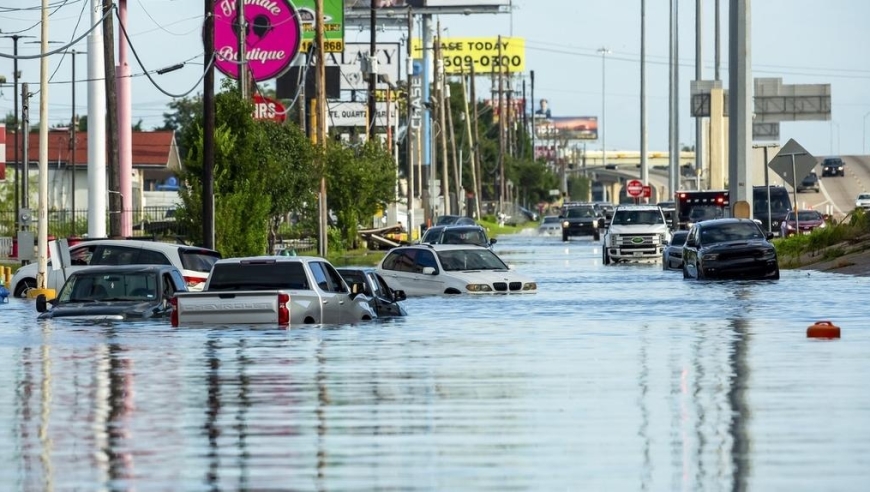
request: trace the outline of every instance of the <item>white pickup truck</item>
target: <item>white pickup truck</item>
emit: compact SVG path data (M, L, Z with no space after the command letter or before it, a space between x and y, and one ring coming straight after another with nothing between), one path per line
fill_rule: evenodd
M377 317L370 306L366 296L354 293L331 264L323 258L311 257L261 256L223 259L215 263L202 291L178 293L171 301L173 308L170 318L173 326L245 324L272 324L277 325L312 324L344 324L370 320Z
M599 224L606 227L602 247L602 261L605 266L613 262L660 260L664 248L670 240L670 232L661 208L654 205L618 205L614 211L613 216L609 224Z

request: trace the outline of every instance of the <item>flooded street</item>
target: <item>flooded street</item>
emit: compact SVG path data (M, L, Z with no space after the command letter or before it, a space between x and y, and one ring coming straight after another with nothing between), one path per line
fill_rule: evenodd
M600 246L589 241L521 235L500 237L494 251L538 282L538 295L483 297L433 297L408 299L406 319L351 326L306 327L287 330L230 327L172 329L168 322L97 326L55 321L37 323L33 301L12 300L0 308L4 327L0 333L0 476L4 490L543 490L862 490L870 479L870 324L866 300L870 295L870 279L783 269L781 280L761 282L685 282L679 271L664 272L659 263L602 266ZM806 328L818 320L830 320L843 328L842 340L807 340Z

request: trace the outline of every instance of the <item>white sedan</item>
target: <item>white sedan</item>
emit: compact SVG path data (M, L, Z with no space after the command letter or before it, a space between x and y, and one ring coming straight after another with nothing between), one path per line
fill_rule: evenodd
M562 231L561 221L560 216L545 216L539 225L537 230L539 234L544 235L560 235Z
M391 250L379 264L377 271L392 290L403 290L408 297L414 296L448 294L527 294L536 293L537 286L535 281L514 271L489 249L484 247L464 245L433 245L426 244L397 247Z

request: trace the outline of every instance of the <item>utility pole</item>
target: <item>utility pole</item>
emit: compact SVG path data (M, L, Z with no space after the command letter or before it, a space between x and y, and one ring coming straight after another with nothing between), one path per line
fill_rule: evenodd
M475 202L474 218L477 219L481 218L480 212L479 195L477 195L478 183L478 178L476 166L476 161L475 150L476 142L472 134L472 115L470 114L467 93L464 70L461 77L464 107L466 133L469 149L470 166L472 177L472 188L475 195L474 204Z
M214 0L204 0L204 25L203 29L204 53L204 64L207 68L203 81L204 86L203 93L203 163L201 179L203 188L202 193L202 239L204 248L215 249L214 187L214 178L215 114L214 59Z
M435 40L436 44L435 48L436 66L436 99L438 107L439 128L440 132L442 169L441 176L441 192L443 200L443 214L449 215L451 211L449 196L449 175L448 171L449 159L447 148L447 130L445 108L446 104L445 91L445 81L443 61L443 54L441 48L441 35L440 20L436 25L437 34Z
M414 168L416 139L419 129L415 127L417 120L416 109L413 104L415 85L412 81L413 73L413 52L412 48L413 32L413 13L409 8L407 21L408 35L406 49L407 105L407 118L408 124L406 133L407 193L407 216L406 220L407 230L407 238L409 242L413 242L414 220L413 210L415 193Z
M88 221L88 236L92 238L107 237L106 229L107 197L108 196L106 158L106 91L103 34L101 25L102 13L102 0L90 0L91 25L96 26L87 37L87 57L88 125L87 132L88 136L87 163L88 199L87 213Z
M250 92L248 76L249 72L247 64L247 48L246 41L247 21L244 12L244 0L236 0L236 7L238 34L238 44L239 78L239 86L241 95L243 100L248 101Z
M20 181L19 168L21 165L19 153L21 122L19 118L19 107L18 103L19 91L19 83L20 73L18 67L18 40L24 38L32 38L32 36L14 34L2 36L13 40L13 85L14 117L15 121L14 136L14 155L15 165L14 172L15 186L14 190L15 212L15 230L17 231L19 227L19 223L21 187Z
M720 0L715 0L714 5L715 12L714 13L714 50L715 54L714 71L714 79L719 82L720 78L720 59L721 55L720 40Z
M318 252L321 257L326 257L328 250L327 224L328 208L327 204L326 171L326 141L327 137L326 102L325 86L326 82L325 69L324 34L324 11L323 0L315 0L315 19L316 71L315 83L316 89L316 120L317 126L316 135L320 158L322 164L321 169L323 174L321 178L319 198L319 231Z
M474 134L473 145L472 150L476 169L477 179L475 192L478 215L478 219L480 219L480 202L482 199L482 183L483 177L482 173L480 147L479 143L480 141L479 121L477 108L475 67L473 61L470 66L470 96L471 100Z
M646 43L645 39L646 29L646 0L641 0L641 28L640 33L641 39L640 62L640 150L641 172L641 181L645 184L649 184L649 170L647 150L648 150L647 109L646 86ZM585 164L585 149L584 151L584 166Z
M37 238L37 264L36 289L28 293L28 297L44 294L51 299L55 297L54 291L47 290L48 210L47 204L48 194L48 139L49 135L48 120L48 100L49 96L48 75L48 0L42 0L41 16L40 77L39 112L39 178Z
M728 184L730 201L733 217L745 217L739 207L747 207L745 218L751 217L753 196L751 179L752 173L752 96L753 84L751 66L750 20L751 0L730 0L729 19L729 81L728 162L729 175Z
M77 144L76 140L77 136L76 105L76 73L75 68L76 50L71 50L72 80L72 106L71 125L70 129L71 139L70 143L71 149L70 167L71 173L71 214L72 218L71 225L71 236L76 236L76 208L75 204L76 184L76 156Z
M378 70L377 69L377 33L377 19L376 2L372 1L370 9L370 45L368 63L369 78L368 81L368 91L367 108L368 106L367 134L369 139L374 138L376 125L376 94Z
M702 0L696 0L695 37L695 80L699 81L703 80L702 54ZM704 168L703 121L702 117L695 117L695 146L694 150L695 156L695 169L696 181L699 185L700 176L701 172ZM700 185L696 187L700 190Z
M457 152L456 137L454 130L454 126L452 114L452 109L449 86L445 83L446 90L445 105L445 109L447 120L447 124L451 145L451 152L453 167L454 183L455 195L457 203L457 208L456 213L458 214L462 207L461 205L463 196L461 192L462 188L461 182L462 180Z
M504 213L504 196L505 192L504 175L504 167L505 137L504 132L505 128L504 101L504 81L501 64L502 58L502 48L501 35L497 37L498 51L498 62L495 67L498 72L498 121L499 143L498 161L499 175L498 200L498 213Z
M523 104L522 127L524 130L528 130L528 114L526 109L528 104L528 101L526 91L526 81L523 77L522 84L522 98ZM519 147L519 154L524 157L526 153L525 143L527 139L523 138Z
M107 141L109 190L109 235L112 239L121 237L121 228L122 200L120 188L118 134L118 107L116 89L113 20L111 13L113 6L112 0L103 0L103 13L105 17L103 24L104 61L104 77L106 84L106 127L108 135Z
M679 144L678 99L679 89L678 84L679 79L678 18L678 0L670 0L669 75L669 168L668 181L670 194L674 195L678 188L679 172L679 159L680 153Z
M534 92L535 86L535 74L534 70L530 70L530 84L531 106L531 128L530 130L531 134L532 158L533 162L537 162L536 128L536 111L534 106L535 98Z
M28 83L24 82L21 86L22 110L22 120L20 126L22 130L23 164L21 207L23 209L29 209L29 116L29 100L30 96Z

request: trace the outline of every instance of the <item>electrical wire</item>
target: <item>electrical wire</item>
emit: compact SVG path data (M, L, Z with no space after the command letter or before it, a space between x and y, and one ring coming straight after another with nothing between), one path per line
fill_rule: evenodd
M14 35L23 33L31 30L40 25L42 21L37 21L36 23L25 29L17 31L9 32L2 32L2 34L7 35ZM49 17L53 16L60 8L67 4L69 0L63 0L63 2L59 5L51 12L49 13ZM30 7L32 8L10 9L8 10L10 11L37 10L41 10L43 7ZM86 1L84 0L76 0L79 1ZM48 7L51 8L51 6Z
M101 19L80 36L69 43L57 49L48 52L35 55L20 55L16 56L0 52L0 58L26 60L38 59L60 53L66 50L80 41L101 25L101 24L111 13L114 8L113 6L110 11L106 12Z
M131 51L140 67L144 72L144 74L156 89L165 95L174 98L180 98L185 97L190 94L199 87L199 85L203 80L208 72L213 66L217 58L217 52L214 53L205 67L200 77L192 87L187 91L180 94L171 93L165 90L156 82L142 62L124 26L116 9L113 8L118 18L120 30L128 44Z
M0 13L8 13L30 11L42 11L42 6L34 6L32 7L18 7L14 8L8 7L0 7ZM54 5L50 4L46 7L51 8L55 7L55 5L59 8L69 3L70 0L58 0L59 6L56 2ZM73 3L79 2L84 0L74 0Z

